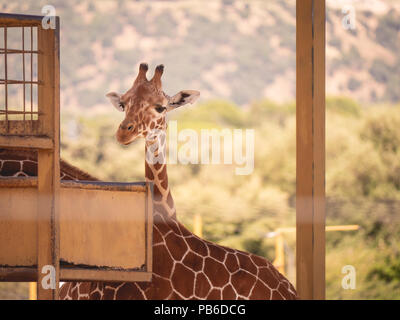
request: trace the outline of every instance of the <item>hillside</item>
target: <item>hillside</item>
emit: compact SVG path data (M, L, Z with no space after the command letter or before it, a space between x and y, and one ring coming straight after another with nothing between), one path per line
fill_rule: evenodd
M184 88L194 88L200 90L204 99L216 97L230 100L240 105L248 105L251 101L266 98L281 102L293 100L295 92L295 1L242 1L215 0L211 1L108 1L78 0L68 1L54 0L53 4L62 22L61 38L62 106L67 109L78 107L109 107L103 95L111 90L124 92L131 85L138 63L145 60L153 66L160 62L166 65L164 88L170 94ZM400 3L394 1L372 0L355 2L356 30L346 30L342 25L343 14L341 10L345 2L328 0L327 21L327 94L350 95L357 100L368 103L380 101L398 101L400 97L400 58L398 54L400 47ZM48 1L16 1L0 0L0 11L10 13L41 14L41 9Z

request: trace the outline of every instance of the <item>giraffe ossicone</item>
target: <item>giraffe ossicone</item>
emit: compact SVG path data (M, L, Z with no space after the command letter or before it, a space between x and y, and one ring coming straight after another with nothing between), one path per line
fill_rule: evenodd
M139 67L139 72L131 88L124 95L113 92L106 94L113 106L118 110L125 113L125 117L117 129L116 138L119 143L127 145L139 137L145 138L145 179L154 183L153 268L152 282L113 283L101 282L73 282L64 284L59 295L63 299L215 299L297 299L297 293L292 285L268 260L255 255L215 244L200 238L192 233L176 219L176 211L168 181L165 157L166 140L165 133L167 126L165 113L188 103L194 103L201 94L196 90L183 90L173 96L169 96L163 92L161 79L164 69L163 65L157 66L151 80L147 79L148 64L142 63ZM147 153L151 156L158 161L148 161Z

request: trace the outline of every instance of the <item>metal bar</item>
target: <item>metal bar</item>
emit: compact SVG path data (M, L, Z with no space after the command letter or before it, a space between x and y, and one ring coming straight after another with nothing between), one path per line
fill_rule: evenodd
M25 28L23 26L22 29L22 50L23 68L23 104L24 118L23 116L24 124L24 133L26 128L25 127L25 91L26 87L25 82L25 40L24 33Z
M7 133L9 132L8 117L8 88L7 79L8 75L7 64L7 27L5 27L4 30L4 39L5 53L4 57L5 67L5 105L6 115L5 113L6 129Z
M32 113L33 109L33 82L32 84L33 78L33 53L31 53L30 56L31 60L30 67L30 72L31 70L30 77L31 82L30 85L30 108ZM33 29L31 25L30 29L31 33L31 39L30 46L31 52L33 49ZM31 124L33 128L33 114L31 113Z
M23 50L17 49L7 49L7 53L9 54L13 54L28 53L37 53L35 54L41 53L37 50L29 50L21 49ZM5 49L4 48L0 48L0 54L4 54L5 53ZM21 27L24 28L26 27Z
M12 84L40 84L39 81L33 81L21 80L5 79L0 79L0 84L7 84L5 83Z
M32 114L30 113L37 114L41 114L37 111L32 111L34 112L28 111L23 111L11 110L5 111L7 110L0 110L0 114L7 114L5 113L12 114Z

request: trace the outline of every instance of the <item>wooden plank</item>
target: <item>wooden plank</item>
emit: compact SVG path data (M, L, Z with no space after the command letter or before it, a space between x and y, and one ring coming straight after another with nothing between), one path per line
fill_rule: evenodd
M0 27L7 26L13 27L18 26L37 26L41 25L42 20L44 16L30 15L18 14L0 13Z
M143 271L151 271L152 229L152 208L151 193L139 192L116 191L105 188L103 190L72 188L60 188L60 260L73 265L84 265L88 267L103 267L123 269L139 269ZM37 265L37 246L35 240L38 234L37 223L38 192L37 179L33 178L0 178L0 243L5 244L0 251L0 266L32 266Z
M61 182L62 188L68 188L86 190L90 190L113 191L117 191L122 192L120 191L135 192L146 192L146 185L144 182L130 183L113 182L91 181L79 181L65 180Z
M138 281L151 281L152 273L145 271L123 270L117 270L97 268L88 268L70 267L60 266L60 281L100 281L121 282L125 281L129 282ZM33 267L0 267L0 282L31 282L37 280L37 269L34 265Z
M148 187L146 182L123 183L117 182L90 181L89 181L60 180L61 188L80 189L89 190L114 191L141 192L146 193ZM37 177L0 177L0 188L29 188L27 187L36 188L37 186Z
M17 188L0 188L0 241L1 245L0 254L0 266L30 266L37 265L37 250L36 246L37 228L37 221L36 221L38 201L37 190L31 187L23 188Z
M62 188L61 196L60 239L60 259L70 264L125 269L139 269L146 265L146 232L147 218L145 208L146 196L145 192L131 192L66 188Z
M37 177L1 177L0 180L0 188L37 188Z
M11 118L16 117L23 120L23 114L13 115L12 112L8 114L8 122L1 120L0 121L0 135L11 136L33 136L33 135L37 136L39 124L37 120L30 121L16 120ZM30 119L31 115L37 118L39 115L34 112L27 111L25 115L26 119ZM0 113L0 119L4 117L4 113Z
M37 281L37 275L38 275L36 267L0 267L0 282L26 282Z
M38 150L38 213L37 217L38 221L37 243L38 261L38 299L54 300L58 299L59 283L59 202L60 180L59 137L60 104L59 87L59 21L57 17L56 22L56 30L38 28L38 49L42 52L38 56L38 79L41 83L38 87L38 107L40 115L39 120L41 133L48 136L54 140L54 148L51 150ZM41 273L48 267L53 268L54 272L52 277L52 281L55 285L51 287L42 285L45 283L49 284L48 273Z
M68 268L62 267L60 273L60 277L61 281L98 281L121 282L132 282L137 281L142 282L147 281L145 282L151 281L152 276L151 272L136 271L112 270L92 269L74 268Z
M297 275L296 282L298 293L302 299L325 299L325 293L325 1L297 0L296 7L296 99L296 175L297 182L296 191L296 243Z
M44 136L16 136L4 135L0 135L0 147L11 148L23 148L46 149L52 149L54 145L52 139L48 137Z

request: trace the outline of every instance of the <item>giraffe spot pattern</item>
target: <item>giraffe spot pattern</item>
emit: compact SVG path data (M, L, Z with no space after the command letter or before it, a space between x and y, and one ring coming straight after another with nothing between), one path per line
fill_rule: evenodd
M153 281L149 283L109 283L87 282L81 283L77 282L65 283L60 290L60 296L66 299L190 299L292 299L297 298L296 292L291 284L264 258L213 244L203 240L194 235L186 228L174 219L164 214L164 207L161 203L154 216L153 247ZM0 160L0 175L17 176L34 176L37 172L37 163L33 160L21 156L22 160ZM77 179L68 173L61 172L62 180ZM167 178L165 184L161 183L162 188L167 189Z
M173 274L171 278L173 284L173 288L183 296L183 297L188 298L192 295L194 286L195 275L193 271L182 264L180 263L176 263L175 269Z
M221 289L220 289L214 288L216 289L213 289L210 293L207 298L209 300L221 300L222 298L221 293Z
M196 272L201 271L203 268L203 264L204 262L202 257L191 251L189 251L183 260L183 264L191 269Z
M165 239L167 247L172 248L174 249L169 251L170 252L175 261L181 261L184 255L188 249L188 247L185 241L183 241L182 237L179 237L176 233L172 232L167 235Z
M228 282L229 278L229 274L225 266L221 263L209 257L205 258L204 272L214 287L221 287Z
M207 296L211 289L211 285L209 281L203 273L198 273L196 276L195 290L195 294L199 299L203 299Z

